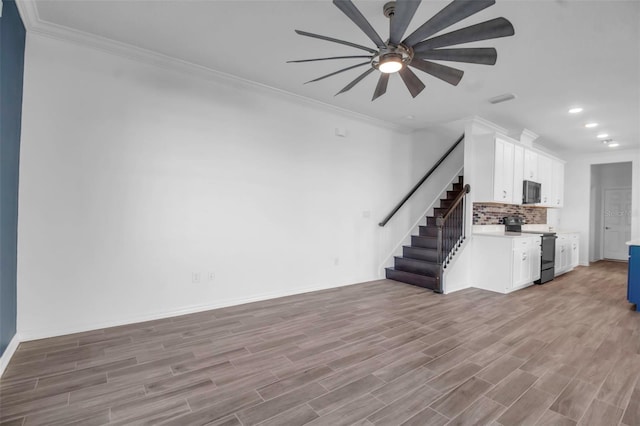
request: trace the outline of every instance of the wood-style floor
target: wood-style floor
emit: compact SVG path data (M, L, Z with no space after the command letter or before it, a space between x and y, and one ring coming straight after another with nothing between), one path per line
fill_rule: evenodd
M484 425L640 425L640 313L631 311L626 299L626 263L600 262L588 267L582 267L542 286L534 286L505 296L473 288L449 295L438 295L412 286L384 280L168 319L100 330L21 344L0 382L0 422L17 425L54 424L290 425Z

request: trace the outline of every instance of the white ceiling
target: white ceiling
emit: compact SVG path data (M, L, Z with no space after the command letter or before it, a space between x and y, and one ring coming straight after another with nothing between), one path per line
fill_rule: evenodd
M318 33L374 47L367 37L329 1L277 1L271 0L249 1L134 0L116 1L88 0L80 1L50 0L36 2L38 20L97 35L153 51L386 121L416 128L478 115L515 132L527 128L540 135L539 143L553 150L588 151L596 152L609 149L597 140L596 133L604 131L621 144L619 149L639 147L640 143L640 1L503 0L443 32L502 16L514 23L516 36L473 43L467 46L494 47L498 50L498 63L494 66L454 63L445 63L466 71L461 83L455 88L422 72L415 72L428 87L413 100L398 76L393 74L386 94L374 102L370 101L378 78L373 74L344 95L332 96L367 68L356 69L306 86L305 81L353 64L358 60L331 61L286 65L287 60L363 53L349 47L296 35L294 29ZM388 21L382 14L383 0L354 0L357 6L385 39L388 34ZM407 34L432 16L449 2L424 0L414 18ZM496 105L488 104L488 98L509 92L517 96L516 100ZM584 112L576 116L569 115L566 110L575 105L583 106ZM584 123L595 120L601 125L596 129L584 129Z

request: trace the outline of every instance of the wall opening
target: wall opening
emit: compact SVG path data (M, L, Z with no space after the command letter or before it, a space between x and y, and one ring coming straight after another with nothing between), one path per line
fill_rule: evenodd
M619 163L598 164L591 167L590 206L590 223L589 260L592 262L604 259L626 261L627 259L625 242L631 239L631 219L632 211L631 207L632 189L632 162L621 162Z

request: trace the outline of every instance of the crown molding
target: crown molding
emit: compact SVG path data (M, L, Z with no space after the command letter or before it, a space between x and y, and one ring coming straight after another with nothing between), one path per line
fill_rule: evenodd
M15 2L20 15L24 25L27 32L33 31L34 22L38 22L39 18L36 6L35 1L31 0L16 0Z
M285 99L344 116L382 128L405 134L413 133L415 129L373 117L270 86L183 60L129 44L42 20L38 13L36 1L32 0L15 0L28 34L37 35L72 43L89 48L94 49L131 60L192 76L196 78L240 85L247 89L278 96Z
M490 121L478 116L467 117L466 121L469 125L480 129L484 132L491 133L495 132L506 136L508 132L506 128L500 126Z

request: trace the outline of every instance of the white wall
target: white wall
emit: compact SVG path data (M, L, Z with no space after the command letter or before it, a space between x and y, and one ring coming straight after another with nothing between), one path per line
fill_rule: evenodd
M640 149L622 150L618 151L612 150L604 153L584 154L567 153L562 157L568 159L565 168L565 196L564 207L561 211L558 226L561 230L580 232L580 264L588 265L590 247L593 251L592 243L594 236L594 232L591 228L590 221L590 215L597 208L593 199L594 189L591 184L591 166L597 164L632 162L632 181L633 189L632 198L631 235L632 239L640 238Z
M606 189L623 188L628 188L632 186L632 163L628 162L623 163L603 164L591 165L591 207L590 234L592 237L589 246L589 261L594 261L603 259L603 235L604 219L603 214L604 192Z
M18 274L18 329L23 339L43 337L375 279L379 277L379 265L403 236L383 232L376 224L435 160L431 149L446 149L453 140L441 141L441 135L425 133L413 136L284 94L219 77L200 78L29 33L27 41L20 184ZM406 231L415 217L399 217L396 229ZM346 138L335 137L336 127L347 129ZM201 283L192 283L192 272L201 273Z

